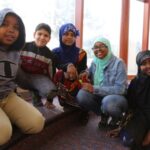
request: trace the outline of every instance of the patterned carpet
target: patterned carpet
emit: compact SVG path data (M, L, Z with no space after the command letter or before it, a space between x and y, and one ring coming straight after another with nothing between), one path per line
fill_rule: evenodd
M98 123L100 119L99 117L92 113L90 114L90 118L87 124L86 125L82 125L79 121L77 114L76 113L71 115L68 117L66 116L61 122L61 119L55 121L51 124L49 125L39 134L29 136L21 141L17 143L8 150L130 150L127 148L123 147L119 139L115 138L111 138L106 136L107 130L98 129ZM30 93L22 91L20 93L24 98L29 100L30 102L31 97ZM54 103L59 109L59 113L62 111L60 105L58 105L58 100L55 100ZM45 113L48 115L54 115L55 113L58 114L56 111L52 113L49 109Z
M92 115L89 122L86 126L81 126L81 124L75 124L67 129L66 129L48 141L48 144L43 147L46 150L47 150L50 148L52 150L127 150L127 148L123 147L120 142L119 139L111 138L107 137L106 135L106 131L98 129L97 125L99 120L96 115Z
M106 136L107 131L98 129L97 125L99 121L99 119L96 115L92 114L91 115L89 121L87 125L81 125L78 121L74 122L71 126L66 123L64 127L60 130L54 134L48 128L44 130L42 134L39 135L41 136L36 136L34 137L32 136L24 140L14 147L16 148L10 148L10 150L59 150L128 150L128 148L123 147L120 142L119 139L115 138L111 138ZM58 125L61 126L61 123Z

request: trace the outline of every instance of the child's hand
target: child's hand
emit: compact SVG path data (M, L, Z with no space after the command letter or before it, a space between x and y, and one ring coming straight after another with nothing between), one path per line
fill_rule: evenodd
M54 109L55 107L56 106L51 103L52 102L46 101L45 103L45 107L49 109Z
M83 89L91 93L93 93L94 89L93 90L93 85L89 83L82 83L82 89Z
M79 79L83 80L81 81L84 82L90 82L88 78L88 73L85 71L79 74Z

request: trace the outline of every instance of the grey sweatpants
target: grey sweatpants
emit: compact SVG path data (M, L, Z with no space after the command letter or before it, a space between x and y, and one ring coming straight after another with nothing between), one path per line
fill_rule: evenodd
M30 74L25 72L21 70L20 69L17 75L16 81L19 86L24 89L27 89L33 91L37 91L41 97L46 98L46 97L51 90L55 90L57 89L55 85L51 80L49 77L43 75L35 74Z

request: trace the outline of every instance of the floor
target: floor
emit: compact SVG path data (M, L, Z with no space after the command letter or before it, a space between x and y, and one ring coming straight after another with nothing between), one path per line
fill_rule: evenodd
M40 134L32 135L28 136L15 144L8 149L7 147L7 150L56 150L129 150L129 149L123 146L118 138L111 138L107 136L107 132L108 130L103 129L99 129L97 125L100 120L100 118L93 113L90 113L90 117L88 123L85 125L81 124L80 120L78 119L79 115L76 114L79 112L75 112L69 115L61 115L66 113L59 104L57 99L55 99L53 103L57 106L54 110L50 110L46 109L43 107L39 108L46 117L52 119L52 123L51 121ZM26 98L26 99L30 99L30 95L25 94Z
M79 122L74 122L71 126L66 124L64 128L53 134L50 129L46 128L44 132L39 136L29 137L24 140L13 147L8 150L33 150L33 148L37 150L128 150L128 148L125 148L121 143L118 138L111 138L106 135L107 134L107 130L100 130L97 126L99 119L96 115L92 114L90 116L89 122L85 125L83 125ZM61 125L62 124L58 125L61 126Z

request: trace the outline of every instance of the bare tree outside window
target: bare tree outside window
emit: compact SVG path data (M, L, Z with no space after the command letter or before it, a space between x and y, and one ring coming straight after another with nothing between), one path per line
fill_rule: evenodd
M22 18L26 28L26 41L30 41L33 40L33 33L38 23L44 22L50 25L52 29L52 37L50 42L48 45L50 49L51 49L59 45L59 41L58 34L59 29L62 24L70 22L73 23L75 22L75 0L45 0L41 1L33 0L28 1L22 0L0 0L0 9L7 8L5 7L10 8L12 9L19 14Z
M91 48L92 47L94 42L98 37L103 36L107 37L111 42L112 48L112 50L115 55L119 55L119 46L120 32L120 28L121 10L121 0L97 0L85 0L84 12L84 16L83 39L83 45L86 50L87 50L89 59L92 59L93 55L93 51L92 53Z

